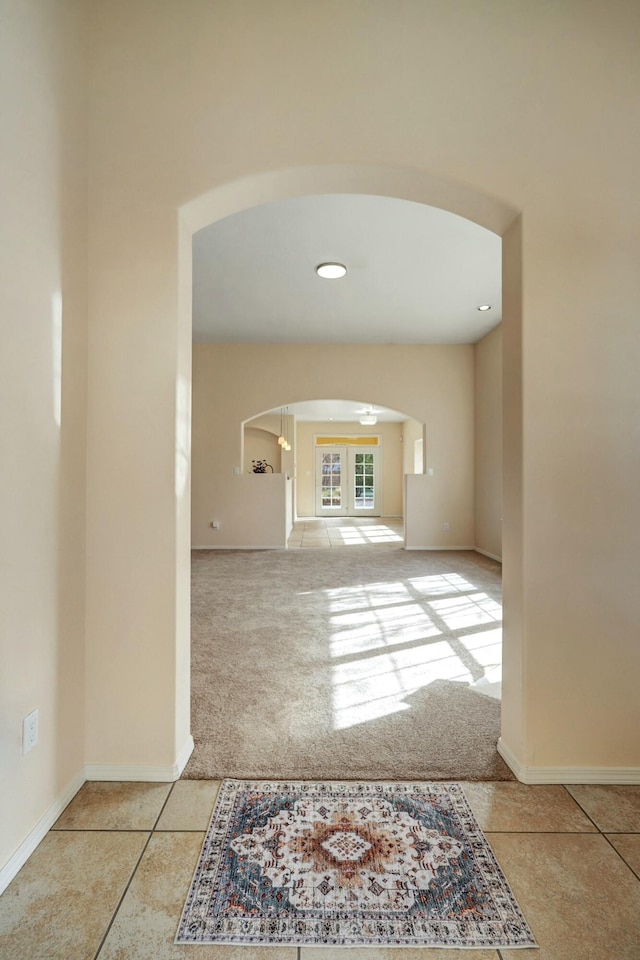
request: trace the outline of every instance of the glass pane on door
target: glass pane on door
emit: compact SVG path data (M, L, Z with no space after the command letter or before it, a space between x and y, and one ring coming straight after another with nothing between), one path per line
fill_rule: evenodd
M374 461L374 453L355 452L354 459L353 481L354 485L353 494L353 503L356 511L365 510L373 510L375 506L375 484Z
M340 509L342 505L342 457L341 453L321 451L321 505L323 509Z

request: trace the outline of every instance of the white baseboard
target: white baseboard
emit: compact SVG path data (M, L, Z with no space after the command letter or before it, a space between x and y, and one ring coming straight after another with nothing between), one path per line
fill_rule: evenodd
M193 738L190 734L175 762L170 765L120 764L88 764L85 768L85 779L89 781L116 781L120 780L134 782L173 782L179 778L194 748Z
M0 870L0 894L3 892L32 854L64 810L85 782L90 780L107 781L123 780L128 781L173 782L179 778L194 749L193 737L189 735L174 764L165 766L101 764L89 764L82 769L41 818L6 864Z
M194 741L191 734L189 734L182 749L179 754L176 763L177 773L176 780L180 777L195 747Z
M466 545L443 546L421 545L406 547L404 549L412 551L474 551L498 562L502 563L502 558L499 556L474 546ZM194 551L211 550L278 550L287 548L288 540L287 543L280 545L256 546L255 544L245 545L235 544L233 545L221 544L192 545L191 549Z
M496 555L475 546L474 551L480 554L496 561L502 564L502 557Z
M602 785L625 784L640 784L640 768L636 767L540 767L528 766L520 763L512 752L499 738L497 746L498 751L519 781L526 784L597 784Z
M409 547L405 545L405 550L418 551L474 551L475 547L466 545L450 546L437 546L423 545L411 546Z
M0 894L4 891L24 865L86 780L85 771L81 770L40 819L6 864L0 870Z
M213 545L209 544L200 546L192 545L191 551L202 550L244 550L248 551L265 550L281 550L286 548L287 544L285 543L278 545L257 546L255 545L224 545Z

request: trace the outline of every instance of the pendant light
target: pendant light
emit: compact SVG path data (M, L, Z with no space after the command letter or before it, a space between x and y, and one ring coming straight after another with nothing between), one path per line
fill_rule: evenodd
M377 418L371 408L359 417L359 421L361 425L372 426L377 423Z
M285 440L283 429L283 409L281 406L280 429L280 434L278 437L277 441L280 446L284 448Z
M284 434L285 438L284 440L283 449L288 452L291 451L291 446L288 440L288 407L287 405L285 416L285 425Z

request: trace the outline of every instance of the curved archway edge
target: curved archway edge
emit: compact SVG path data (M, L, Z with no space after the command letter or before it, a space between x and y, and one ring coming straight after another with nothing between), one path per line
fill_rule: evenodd
M368 165L330 165L292 168L268 172L226 183L184 204L180 209L181 219L191 234L220 219L264 203L304 196L331 193L351 193L394 197L440 208L473 221L502 236L519 214L519 210L502 200L488 195L469 186L418 169Z
M327 400L327 398L318 394L314 391L300 391L292 393L290 391L285 394L286 398L278 402L273 406L250 414L242 420L240 426L245 427L253 420L291 405L302 402ZM378 397L373 396L365 401L357 396L344 396L330 398L348 403L386 406ZM421 419L418 415L409 410L395 410L407 418Z

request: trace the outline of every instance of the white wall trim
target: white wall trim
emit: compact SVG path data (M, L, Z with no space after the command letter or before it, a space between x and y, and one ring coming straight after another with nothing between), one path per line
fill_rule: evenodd
M452 546L441 546L415 545L413 546L405 546L404 550L423 551L474 551L475 547L466 545Z
M0 870L0 894L4 891L24 865L78 791L88 780L109 781L121 780L131 781L173 782L179 778L194 749L193 737L189 735L175 763L169 766L124 765L110 764L88 764L81 770L45 813L4 866Z
M476 546L473 548L475 552L494 560L502 564L502 557L491 553L480 548Z
M286 549L287 545L284 543L277 545L270 545L262 546L233 544L235 545L213 545L209 544L199 546L193 545L190 550L249 550L253 551L260 550L279 550Z
M85 768L85 779L89 781L115 781L119 780L133 782L173 782L178 780L194 748L193 737L189 735L175 762L170 765L120 764L88 764Z
M598 784L602 785L621 784L640 784L640 768L636 767L540 767L528 766L520 763L510 749L499 738L497 746L498 751L520 782L527 784Z
M30 857L69 803L86 781L85 771L81 770L45 813L4 866L0 870L0 894L5 890Z
M176 780L180 777L190 757L194 750L195 746L193 738L191 734L189 734L182 749L179 753L176 763L177 771L177 775Z

